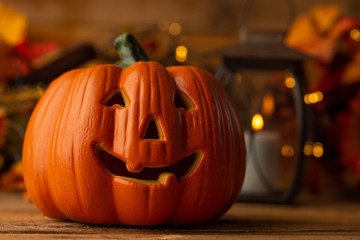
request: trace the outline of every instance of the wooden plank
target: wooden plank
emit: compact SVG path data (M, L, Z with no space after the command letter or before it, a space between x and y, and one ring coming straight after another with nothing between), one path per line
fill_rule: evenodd
M293 205L289 206L277 205L252 204L236 203L227 214L218 220L204 225L194 226L165 226L145 227L123 226L106 226L85 224L51 219L42 215L33 204L22 201L21 194L8 194L0 193L0 239L49 239L53 238L88 239L187 239L214 239L218 238L231 239L305 239L312 237L318 239L343 239L345 235L347 239L360 239L360 203L337 203L317 205Z

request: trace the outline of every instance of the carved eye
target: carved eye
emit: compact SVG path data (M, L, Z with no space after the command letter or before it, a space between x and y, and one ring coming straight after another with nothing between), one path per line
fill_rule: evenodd
M194 107L190 99L184 94L178 91L175 97L174 104L177 108L186 110L187 111L191 111L195 108Z
M129 102L124 92L123 91L118 89L119 90L114 91L107 99L104 104L105 106L110 107L114 106L122 108L128 106L129 104Z

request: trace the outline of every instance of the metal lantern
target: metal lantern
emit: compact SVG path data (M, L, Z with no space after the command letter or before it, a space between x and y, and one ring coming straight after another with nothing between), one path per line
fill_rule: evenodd
M305 77L303 63L306 56L284 46L280 35L264 34L249 36L246 43L227 48L217 52L223 59L223 65L217 70L216 75L225 87L235 103L244 128L247 151L247 166L243 188L239 197L240 201L279 203L287 203L291 202L300 189L305 165L305 156L303 152L306 141L309 137L308 121L309 117L303 100L305 89Z

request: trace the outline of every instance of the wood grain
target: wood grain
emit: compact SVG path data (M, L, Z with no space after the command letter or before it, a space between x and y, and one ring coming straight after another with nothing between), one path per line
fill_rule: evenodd
M92 225L51 219L42 215L33 204L24 202L20 193L0 193L0 239L53 239L57 238L72 239L221 239L313 239L360 239L360 202L344 203L311 204L295 205L271 205L236 203L229 212L217 221L198 226L165 226L145 227L123 226L110 226Z

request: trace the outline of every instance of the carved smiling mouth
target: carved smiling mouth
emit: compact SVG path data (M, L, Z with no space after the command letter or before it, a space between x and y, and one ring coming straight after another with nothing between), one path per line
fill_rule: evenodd
M134 180L151 181L156 181L163 175L174 175L178 179L180 179L190 175L195 169L198 165L202 156L202 151L196 151L186 156L173 164L164 166L154 167L143 167L139 172L135 172L129 171L127 167L125 162L121 159L110 153L109 151L99 144L97 144L96 149L97 155L100 160L107 171L114 175L132 179Z

